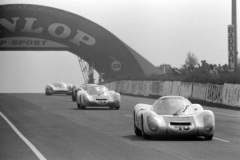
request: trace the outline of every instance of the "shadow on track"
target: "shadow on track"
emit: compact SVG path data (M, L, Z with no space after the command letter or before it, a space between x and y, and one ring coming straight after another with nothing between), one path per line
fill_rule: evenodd
M105 108L100 107L102 108L98 107L88 107L84 109L72 108L72 110L77 110L81 111L88 110L104 110L102 111L109 110L113 110L115 109Z
M134 135L126 135L128 136L123 136L124 139L127 139L133 141L207 141L203 138L205 137L188 137L182 136L178 137L170 136L157 137L153 137L149 140L146 140L141 137L138 137Z

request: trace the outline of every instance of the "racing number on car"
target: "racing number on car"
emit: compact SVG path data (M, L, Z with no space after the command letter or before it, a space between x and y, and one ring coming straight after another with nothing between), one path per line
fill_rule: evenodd
M100 99L99 103L103 104L107 102L105 100L101 100Z
M101 103L106 103L106 101L104 100L102 100Z
M188 126L175 126L175 128L178 128L180 130L189 130L191 128Z
M120 71L122 67L121 63L118 61L114 61L111 63L111 67L113 71Z

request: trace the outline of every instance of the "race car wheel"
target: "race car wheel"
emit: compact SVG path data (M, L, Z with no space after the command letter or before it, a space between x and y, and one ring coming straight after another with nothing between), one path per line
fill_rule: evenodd
M144 122L143 115L141 115L142 123L142 134L143 138L147 140L151 139L151 136L147 135L144 131Z
M46 95L51 95L51 92L50 94L49 89L46 89Z
M135 112L133 112L134 124L134 129L135 135L140 137L141 135L142 137L142 133L141 130L136 127L135 120Z
M82 105L77 103L77 105L78 109L82 109L82 110L86 108L86 106L82 106Z
M85 109L86 107L87 106L83 106L81 103L81 95L80 98L80 102L79 106L80 108L78 109Z
M72 101L76 101L76 97L72 94Z
M141 135L142 137L142 131L136 127L135 123L134 125L134 129L135 135L140 137Z
M81 109L86 109L86 106L81 106Z
M114 107L113 106L109 106L110 109L113 110L114 110Z
M80 104L77 103L77 104L78 109L82 109L81 108Z
M214 135L209 135L211 136L204 136L206 140L212 140L213 136Z
M114 106L116 107L112 106L110 106L108 107L112 110L119 110L120 106Z

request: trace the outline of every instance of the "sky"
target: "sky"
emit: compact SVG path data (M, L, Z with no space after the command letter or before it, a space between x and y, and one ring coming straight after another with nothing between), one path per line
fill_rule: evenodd
M67 4L65 0L0 0L0 5L17 3L42 5L61 9L84 17L98 24L106 29L123 41L140 54L155 66L163 64L169 64L173 67L180 68L185 62L188 52L194 53L200 64L201 60L206 60L208 63L226 65L228 61L227 27L231 22L231 0L67 0ZM63 51L16 51L0 51L0 93L25 92L44 92L44 86L48 83L58 81L62 81L72 84L79 84L83 83L80 67L76 56L69 52Z

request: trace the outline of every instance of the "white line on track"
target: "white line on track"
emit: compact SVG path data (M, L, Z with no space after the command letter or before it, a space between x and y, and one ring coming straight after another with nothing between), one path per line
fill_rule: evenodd
M29 147L35 154L40 160L47 160L37 149L27 138L23 136L21 132L13 125L5 115L1 112L0 113L0 114L3 118L10 126L17 134Z
M214 137L213 138L213 139L225 142L227 142L225 143L231 142L223 139L222 139Z
M124 114L124 116L129 117L134 117L132 115Z

